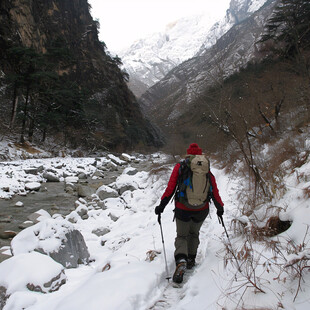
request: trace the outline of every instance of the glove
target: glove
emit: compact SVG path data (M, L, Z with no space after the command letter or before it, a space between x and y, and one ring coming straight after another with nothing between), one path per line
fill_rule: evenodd
M158 215L162 213L163 213L164 210L166 205L168 204L169 200L167 197L164 197L161 201L159 205L155 207L155 214Z
M163 213L165 207L160 204L161 205L156 206L155 210L155 214L158 215L162 213Z
M224 212L224 211L223 207L217 209L217 214L219 217L223 216Z

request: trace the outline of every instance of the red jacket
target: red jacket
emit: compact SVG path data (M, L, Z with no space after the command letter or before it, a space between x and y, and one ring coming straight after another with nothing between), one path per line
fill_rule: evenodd
M161 198L162 201L165 197L170 200L176 188L179 174L180 163L178 163L174 168L171 175L166 189L164 193ZM219 193L214 175L210 172L211 177L212 195L212 199L216 207L216 208L220 208L224 206L224 204L219 194ZM200 211L209 208L209 204L210 203L206 202L205 206L199 209L190 209L183 204L175 200L175 204L176 208L177 208L189 211Z

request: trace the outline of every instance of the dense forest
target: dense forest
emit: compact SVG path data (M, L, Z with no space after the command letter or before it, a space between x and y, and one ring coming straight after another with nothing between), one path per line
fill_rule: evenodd
M20 142L28 141L45 142L49 137L63 145L74 147L84 146L89 149L107 148L116 149L131 148L138 145L143 146L160 145L160 141L155 130L144 118L134 96L127 87L128 75L119 68L121 61L118 57L113 57L107 52L105 43L98 40L99 23L93 20L89 12L90 7L86 0L64 1L2 1L0 8L0 35L1 103L2 107L1 120L1 133L19 135Z

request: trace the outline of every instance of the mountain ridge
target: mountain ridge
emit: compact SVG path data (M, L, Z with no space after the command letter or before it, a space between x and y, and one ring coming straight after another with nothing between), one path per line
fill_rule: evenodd
M188 111L190 102L208 87L212 85L217 79L221 80L233 73L234 73L244 66L254 57L257 52L256 42L263 31L264 23L272 13L275 1L269 0L264 6L242 22L235 25L217 41L215 45L194 57L182 63L169 72L164 78L146 91L139 100L144 112L156 123L161 127L166 127L169 122L173 123L173 121Z
M123 68L129 73L129 87L138 98L149 88L160 80L174 68L183 62L201 53L215 44L217 40L233 26L248 17L266 2L266 0L241 0L243 1L232 0L228 9L213 16L209 14L185 17L173 22L171 27L162 32L155 33L143 39L137 41L127 49L123 50L119 53L123 63Z

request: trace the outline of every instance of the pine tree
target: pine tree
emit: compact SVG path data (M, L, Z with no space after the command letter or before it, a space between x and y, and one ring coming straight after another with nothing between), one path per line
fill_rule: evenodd
M290 56L294 55L300 56L301 52L301 48L308 48L310 40L310 0L281 0L276 7L272 16L268 21L266 27L266 33L262 36L261 42L264 42L268 40L273 40L280 48L280 49L285 56Z

